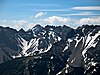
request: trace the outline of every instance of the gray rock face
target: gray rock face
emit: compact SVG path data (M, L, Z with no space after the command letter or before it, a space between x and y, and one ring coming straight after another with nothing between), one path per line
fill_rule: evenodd
M99 75L100 65L100 57L99 59L100 53L100 30L100 26L96 26L90 25L92 26L86 25L84 25L75 29L65 26L59 26L57 27L53 26L49 26L43 27L39 25L37 25L31 29L27 31L25 31L22 29L18 31L15 30L10 28L6 28L0 27L0 64L0 74L3 75L73 75L75 72L75 75L77 75L77 74L78 69L81 73L82 69L84 69L83 71L85 75Z

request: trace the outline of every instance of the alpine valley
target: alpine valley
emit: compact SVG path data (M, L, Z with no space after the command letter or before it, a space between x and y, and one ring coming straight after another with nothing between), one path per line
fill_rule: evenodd
M65 25L61 26L50 26L48 25L44 27L38 24L39 25L34 26L33 28L26 31L23 29L21 29L18 31L15 29L7 27L0 27L0 75L81 75L79 74L73 74L73 67L78 67L82 67L84 70L84 75L100 75L100 26L98 25L86 25L80 26L75 29L72 28ZM82 71L79 68L78 69L78 70ZM77 72L77 68L76 68L76 72Z

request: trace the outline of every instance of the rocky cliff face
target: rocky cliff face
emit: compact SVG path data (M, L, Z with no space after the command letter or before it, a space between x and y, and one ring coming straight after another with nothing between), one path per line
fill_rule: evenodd
M3 75L68 75L69 71L71 73L74 71L69 67L80 67L84 68L84 74L87 75L99 75L100 65L100 45L100 26L97 25L93 26L95 25L88 26L90 25L84 25L75 29L65 26L59 26L57 27L53 26L49 26L43 27L39 25L37 25L31 29L27 31L25 31L22 29L18 31L14 30L16 29L6 28L0 27L0 69L0 74Z

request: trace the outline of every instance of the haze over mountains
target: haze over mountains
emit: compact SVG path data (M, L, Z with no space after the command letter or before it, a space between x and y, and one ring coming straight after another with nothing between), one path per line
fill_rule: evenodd
M65 25L61 26L52 26L46 25L48 26L42 27L41 25L37 25L27 31L21 29L18 31L15 29L14 29L7 27L0 27L0 75L67 75L68 71L70 71L70 73L74 72L72 70L68 70L69 65L70 66L75 67L82 67L86 70L84 71L85 75L99 75L100 73L100 26L98 25L86 25L80 26L75 29L72 28Z

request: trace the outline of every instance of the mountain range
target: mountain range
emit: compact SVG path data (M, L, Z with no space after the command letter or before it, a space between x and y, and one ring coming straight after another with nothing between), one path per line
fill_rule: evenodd
M26 31L23 29L18 30L8 27L0 27L0 75L74 75L73 72L73 67L75 67L77 72L78 69L81 72L81 69L79 69L79 67L80 67L84 69L84 75L99 75L100 73L100 26L98 25L84 25L80 26L75 29L67 26L66 25L60 26L50 26L48 25L44 27L38 24L39 25L34 26L33 28Z

